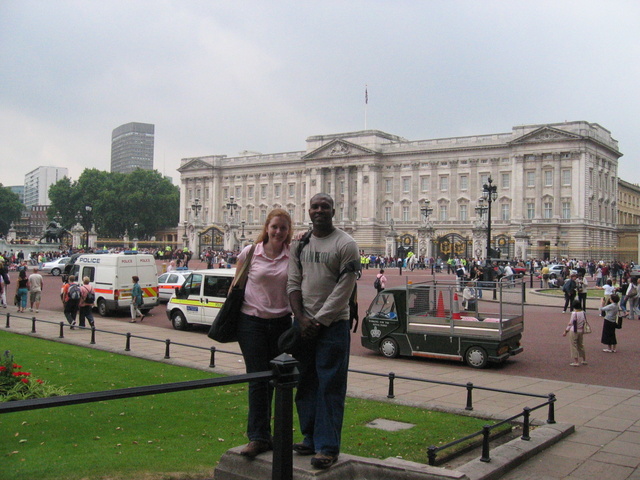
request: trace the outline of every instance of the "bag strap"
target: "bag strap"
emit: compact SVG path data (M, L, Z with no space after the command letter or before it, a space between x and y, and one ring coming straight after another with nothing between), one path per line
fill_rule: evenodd
M248 253L243 264L242 265L239 270L237 270L230 288L237 286L241 288L245 288L251 262L256 246L257 245L253 244Z

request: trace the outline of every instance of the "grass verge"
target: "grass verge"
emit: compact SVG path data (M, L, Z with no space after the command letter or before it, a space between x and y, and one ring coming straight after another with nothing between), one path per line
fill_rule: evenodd
M229 448L246 443L244 434L247 413L246 385L215 388L0 415L0 453L3 457L1 471L3 480L34 478L41 480L116 480L139 478L147 480L192 479L210 478L218 459ZM0 349L12 352L18 362L30 369L37 377L66 388L70 394L216 377L213 373L182 367L0 331ZM343 433L343 452L355 455L379 458L394 456L427 464L426 448L430 445L440 445L480 429L488 420L437 412L382 402L348 398ZM395 432L380 431L365 426L377 417L414 424L412 429ZM461 402L466 393L461 389ZM294 434L294 441L299 441L299 435Z

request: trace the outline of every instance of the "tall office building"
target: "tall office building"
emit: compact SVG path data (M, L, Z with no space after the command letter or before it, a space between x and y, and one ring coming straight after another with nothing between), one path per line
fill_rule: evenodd
M113 130L112 135L111 162L111 172L129 173L139 168L153 171L154 142L154 134L155 126L151 124L132 122L120 126Z
M59 167L47 166L41 166L30 172L25 175L24 194L24 203L27 208L37 205L50 205L50 201L48 195L49 187L68 175L68 169Z

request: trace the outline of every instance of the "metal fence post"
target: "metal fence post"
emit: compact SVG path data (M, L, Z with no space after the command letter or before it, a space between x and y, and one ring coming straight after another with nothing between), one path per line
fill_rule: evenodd
M428 457L428 464L431 466L435 466L436 460L437 451L437 447L432 445L428 447L427 453Z
M554 405L556 400L556 397L554 393L550 393L548 396L549 400L549 406L547 423L550 424L554 424L556 423L555 418L555 409Z
M11 314L9 313L7 313L6 316L6 323L5 328L10 328L10 318Z
M293 442L293 388L297 386L299 374L298 368L298 362L287 354L282 354L270 362L275 378L271 382L275 389L274 423L272 480L293 480L293 452L292 448Z
M36 324L37 320L36 317L32 317L32 328L31 333L36 333Z
M210 358L210 362L209 366L210 368L214 368L215 366L215 356L216 348L215 346L211 346L210 349L211 354Z
M467 401L465 409L470 411L473 410L472 399L473 384L472 382L468 382L466 386L467 390Z
M92 345L96 343L95 340L95 333L96 331L95 326L92 325L91 328L91 337L90 344L92 344Z
M391 371L388 375L389 381L389 385L387 398L395 398L394 391L394 385L395 373Z
M165 354L164 359L170 359L170 349L171 341L170 339L166 339L165 342L166 347L165 348Z
M523 412L523 433L521 437L522 440L530 441L530 413L531 409L528 407L524 407Z
M131 333L129 332L126 333L126 338L125 351L130 351L131 337Z
M482 456L480 459L480 461L485 463L490 462L489 443L490 425L484 425L482 435L483 435L482 452Z
M60 322L59 325L60 325L59 338L64 338L64 322ZM35 317L33 317L32 320L35 324Z

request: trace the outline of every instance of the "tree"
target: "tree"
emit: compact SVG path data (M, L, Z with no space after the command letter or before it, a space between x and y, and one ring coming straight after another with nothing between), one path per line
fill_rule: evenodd
M0 233L5 236L8 232L12 223L19 220L21 215L22 210L24 207L20 200L20 197L9 188L3 186L0 182Z
M77 181L73 182L66 178L58 182L49 189L51 204L48 217L52 218L58 213L62 219L63 226L68 229L77 222L76 215L80 215L82 228L88 231L93 224L101 237L122 237L126 231L141 238L147 238L154 235L156 231L177 226L179 218L179 188L173 185L158 172L140 169L128 174L106 172L95 169L85 169ZM85 206L92 206L89 213Z

